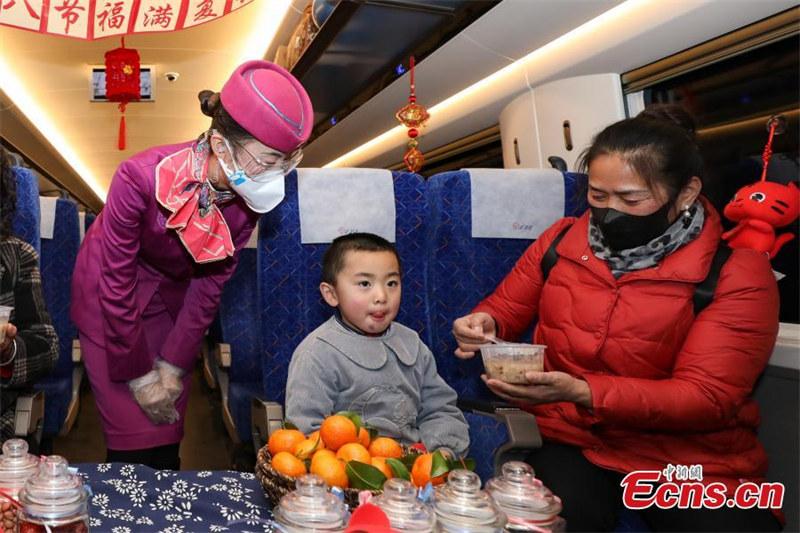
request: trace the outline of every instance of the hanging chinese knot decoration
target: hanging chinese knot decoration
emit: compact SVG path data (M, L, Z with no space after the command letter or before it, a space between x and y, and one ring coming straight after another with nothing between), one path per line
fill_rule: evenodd
M424 158L422 153L417 149L418 145L417 139L419 132L417 128L425 126L430 116L426 109L421 105L416 102L414 74L415 59L411 56L409 69L410 73L410 90L409 103L402 107L396 114L397 118L403 126L409 128L408 135L411 139L408 144L409 149L406 153L403 159L406 166L409 172L418 172L422 167L424 163Z
M106 80L106 94L109 102L119 102L118 107L121 113L118 142L118 149L124 151L126 144L125 119L124 115L127 104L132 101L138 101L140 97L140 57L136 49L125 48L124 37L122 37L122 47L105 52Z

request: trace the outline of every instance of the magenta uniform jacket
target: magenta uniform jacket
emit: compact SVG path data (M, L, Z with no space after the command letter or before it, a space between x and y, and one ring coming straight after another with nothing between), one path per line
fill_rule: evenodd
M236 254L223 260L197 265L185 249L174 230L164 227L169 213L155 198L155 167L164 158L192 144L185 143L151 148L122 163L113 178L105 207L86 235L79 252L72 283L71 317L82 335L104 349L111 382L126 382L151 371L154 357L158 356L187 371L191 369L205 332L215 315L224 284L233 273L239 251L246 245L260 215L249 210L240 197L220 206L234 242ZM156 354L151 353L153 346L148 347L142 317L149 304L156 300L162 302L174 322Z

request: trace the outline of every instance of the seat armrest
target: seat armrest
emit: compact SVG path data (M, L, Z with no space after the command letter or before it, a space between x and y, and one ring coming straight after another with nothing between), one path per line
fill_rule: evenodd
M524 460L532 449L540 448L542 444L542 438L534 415L512 404L498 401L487 401L468 398L459 398L456 405L463 411L482 415L491 416L500 421L505 425L508 435L508 441L497 449L494 459L494 474L500 476L502 465L511 460Z
M282 405L275 402L270 402L257 397L252 397L251 420L251 427L254 449L257 452L273 432L283 427L283 420L284 414Z
M457 407L462 411L478 414L491 415L495 415L497 411L502 409L519 410L521 409L509 403L498 401L491 401L459 397L457 400Z
M72 346L72 361L77 364L82 362L82 350L79 339L73 339Z
M28 394L17 396L15 411L15 435L19 437L26 437L41 431L44 415L45 392L41 390Z
M218 343L215 348L214 353L215 358L219 367L225 369L230 368L231 364L231 348L229 344L225 343Z

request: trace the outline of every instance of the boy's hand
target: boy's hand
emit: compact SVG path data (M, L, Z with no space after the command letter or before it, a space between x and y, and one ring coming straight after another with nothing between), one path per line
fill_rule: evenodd
M459 346L455 351L455 355L460 358L465 359L473 357L479 346L488 343L487 336L495 336L496 332L496 327L494 319L490 314L483 312L478 312L456 319L453 324L453 334Z

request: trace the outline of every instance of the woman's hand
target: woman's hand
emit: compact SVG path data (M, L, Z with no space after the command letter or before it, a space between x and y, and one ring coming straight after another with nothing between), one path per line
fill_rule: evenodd
M5 328L5 337L0 347L0 362L4 362L13 355L12 344L17 335L17 328L11 322L4 325L0 325L0 328Z
M455 351L455 355L460 358L465 359L473 357L479 346L487 343L487 336L495 336L496 332L496 327L494 319L488 313L482 312L478 312L456 319L453 324L453 334L459 346Z
M530 384L524 385L511 384L495 379L489 379L485 374L481 376L483 380L492 391L500 397L509 401L521 401L535 405L541 404L567 401L580 405L588 409L592 409L592 402L591 391L587 382L573 377L566 373L557 371L543 372L530 371L524 375Z
M136 402L153 424L173 424L179 420L179 414L175 407L175 401L170 393L161 383L161 377L158 370L154 369L144 375L129 382L129 387Z

